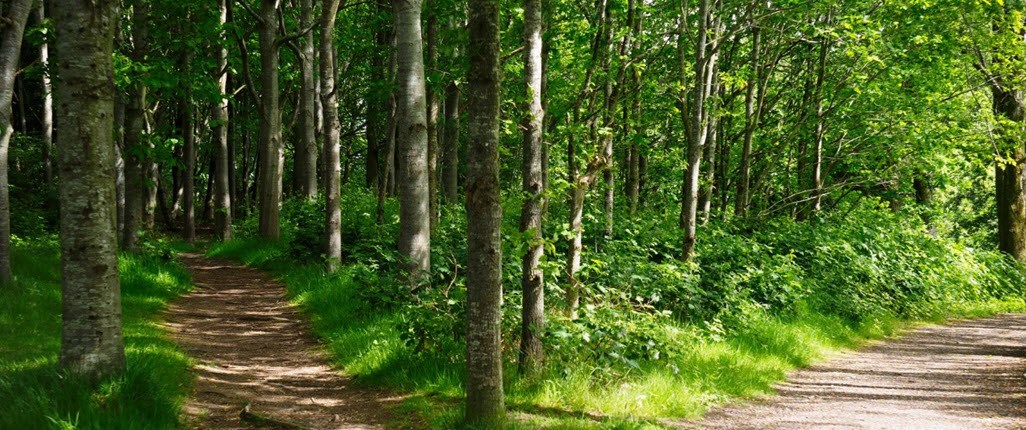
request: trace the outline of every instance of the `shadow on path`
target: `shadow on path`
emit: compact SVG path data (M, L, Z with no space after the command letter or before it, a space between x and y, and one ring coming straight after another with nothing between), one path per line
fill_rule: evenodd
M355 386L351 380L331 369L307 322L286 299L284 286L263 272L228 261L210 259L198 254L183 254L180 259L192 275L195 289L170 306L165 323L176 340L195 361L194 371L197 377L192 396L185 407L190 427L205 429L238 429L288 427L287 423L299 428L322 429L382 429L397 419L391 409L403 400L384 391ZM240 415L248 403L250 413Z

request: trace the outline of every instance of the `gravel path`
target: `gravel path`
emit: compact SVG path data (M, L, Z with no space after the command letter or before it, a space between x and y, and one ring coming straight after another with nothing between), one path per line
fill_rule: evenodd
M1026 315L1010 314L990 318L955 322L949 325L923 327L897 339L878 342L858 351L846 354L822 364L797 372L777 389L778 395L744 405L728 406L714 411L701 421L676 423L678 427L706 429L935 429L965 430L970 429L1026 429Z
M202 429L298 428L325 429L381 429L396 420L391 408L402 400L382 391L354 386L350 380L332 370L305 320L286 300L284 286L265 273L229 261L213 260L197 254L186 254L180 258L192 275L196 289L171 305L165 322L175 339L195 361L194 371L197 375L193 393L185 408L190 428Z

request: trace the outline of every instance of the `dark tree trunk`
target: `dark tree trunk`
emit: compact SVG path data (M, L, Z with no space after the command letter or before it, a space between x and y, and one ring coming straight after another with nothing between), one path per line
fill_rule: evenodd
M124 222L121 241L122 249L135 250L137 246L138 231L145 225L144 210L147 202L145 161L146 145L144 138L146 98L146 86L140 79L130 84L125 115L124 147L125 197ZM141 0L136 0L133 5L132 28L133 48L131 54L133 61L142 61L145 55L148 40L147 23L148 6Z
M458 175L460 128L459 120L460 110L460 90L456 82L450 82L446 90L444 132L444 141L442 147L442 187L446 202L451 204L458 201Z

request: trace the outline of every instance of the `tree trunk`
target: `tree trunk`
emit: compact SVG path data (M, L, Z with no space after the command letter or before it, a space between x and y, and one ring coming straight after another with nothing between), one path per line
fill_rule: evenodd
M182 172L183 184L184 237L190 243L195 243L195 177L196 155L196 141L195 118L191 91L186 91L186 96L183 101L183 121L182 126L184 171ZM189 59L183 62L188 68Z
M19 68L22 40L27 19L32 9L32 0L11 0L7 7L6 15L1 17L9 21L2 26L0 44L0 284L9 284L13 279L11 267L11 246L9 185L8 178L8 159L11 142L13 138L12 107L14 81Z
M300 71L301 81L299 111L299 138L295 149L294 162L294 173L300 198L313 199L317 197L317 154L315 100L317 96L317 92L314 71L315 54L314 49L314 31L308 31L301 39ZM300 29L307 29L313 24L313 0L301 0Z
M1012 149L997 155L1004 160L997 160L995 170L999 249L1019 262L1026 261L1026 196L1024 196L1024 171L1026 171L1026 151L1019 136L1010 135L1010 131L1003 131L1001 138ZM993 87L993 109L995 114L1009 121L1020 124L1026 121L1026 107L1023 92L1002 87Z
M50 76L49 47L45 39L40 46L39 59L40 63L45 70L42 74L43 98L43 103L41 119L43 144L42 151L44 166L44 172L46 183L53 184L52 154L53 140L53 101L51 80ZM41 23L45 21L45 8L46 0L39 0L37 11L38 20Z
M714 91L718 58L718 40L720 31L720 20L714 9L719 8L719 0L700 0L698 38L695 51L694 72L694 84L690 109L686 109L688 116L685 121L688 125L688 145L685 175L682 191L681 225L684 231L684 237L681 260L689 261L693 258L696 236L698 197L701 159L710 129L709 124L712 113L708 105L710 98L715 97ZM682 35L680 44L688 39ZM681 54L686 51L681 47Z
M430 206L428 160L428 135L427 130L424 62L420 19L422 5L420 0L392 0L397 44L397 60L399 85L398 122L398 144L400 159L397 182L400 189L400 221L399 252L405 260L405 270L408 282L414 287L427 280L427 275L430 269Z
M427 86L426 91L426 98L427 110L426 114L427 128L428 185L430 220L430 227L434 230L438 221L438 176L437 171L438 149L438 132L437 127L439 112L439 97L433 86ZM428 13L426 34L427 60L427 70L432 73L436 73L438 68L437 39L437 8L433 0L428 0Z
M494 426L502 420L504 412L501 329L502 277L501 238L502 210L500 198L498 161L499 129L499 8L497 0L469 0L469 56L471 60L468 72L468 163L466 208L468 224L467 305L467 392L466 421L472 425Z
M329 271L335 271L340 263L341 255L340 167L340 144L337 96L335 78L336 74L334 56L335 51L334 38L335 21L340 0L325 0L322 6L322 14L320 22L320 52L321 104L323 111L324 140L323 145L324 157L324 188L326 205L324 238L326 263Z
M743 143L738 174L738 179L735 200L734 214L739 217L746 217L750 202L751 162L754 135L759 117L756 111L756 96L762 92L757 90L761 85L760 75L757 71L761 70L760 64L761 34L759 27L753 25L752 32L752 43L750 57L750 63L751 71L747 81L745 105L745 123Z
M215 188L214 206L215 226L215 237L220 240L227 241L232 239L232 217L231 178L233 174L230 161L233 157L229 142L228 123L229 119L228 102L228 76L227 49L223 47L217 49L217 82L219 98L213 109L212 115L215 123L214 138L216 165L214 170ZM228 15L227 0L219 0L219 22L222 28L226 25ZM225 37L222 32L221 38Z
M442 147L442 187L446 202L451 204L458 201L458 173L460 129L459 118L460 106L460 89L456 82L450 82L446 90L444 130L444 141Z
M58 170L61 178L75 178L63 181L59 190L62 270L62 334L60 366L93 381L125 371L125 358L121 324L121 311L115 223L115 184L113 127L114 101L113 39L120 2L111 0L67 0L54 10L57 37L56 48L59 75L57 121Z
M125 210L121 244L124 250L135 250L137 246L138 231L142 228L146 193L146 177L144 173L145 144L143 139L147 88L141 80L137 79L130 85L125 113L124 151L125 175ZM131 55L134 62L142 61L147 47L147 21L148 7L144 1L137 0L133 3L132 28L133 49Z
M279 44L277 18L279 0L261 0L260 19L258 25L261 68L261 97L260 140L261 162L258 186L259 202L259 235L266 240L277 240L280 236L280 208L282 195L283 161L283 151L281 135L281 113L279 103L278 63L279 53Z
M544 353L541 337L544 330L544 288L543 273L539 268L540 260L544 251L542 236L542 221L545 196L542 179L542 136L545 112L542 103L542 21L541 0L524 0L524 64L525 84L528 100L525 107L526 113L522 123L523 133L522 188L526 196L520 216L520 230L528 240L528 247L522 258L522 327L519 357L519 369L522 374L532 374L538 371L543 361Z

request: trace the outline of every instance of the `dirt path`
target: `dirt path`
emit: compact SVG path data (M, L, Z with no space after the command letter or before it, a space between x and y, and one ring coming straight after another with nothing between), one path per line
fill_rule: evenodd
M271 422L290 423L302 428L321 429L381 429L397 420L390 411L401 399L382 392L355 386L351 381L332 370L303 317L286 301L284 286L265 273L228 261L214 260L195 254L185 254L180 258L192 275L196 288L169 307L166 321L176 340L195 361L197 378L192 396L185 407L190 427L203 429L291 428ZM241 414L245 404L250 404L250 413Z
M1026 429L1026 315L1005 315L993 318L957 322L950 325L924 327L898 339L876 343L866 348L795 373L788 381L778 387L778 395L752 404L728 407L715 411L699 422L676 423L683 428L729 429Z

